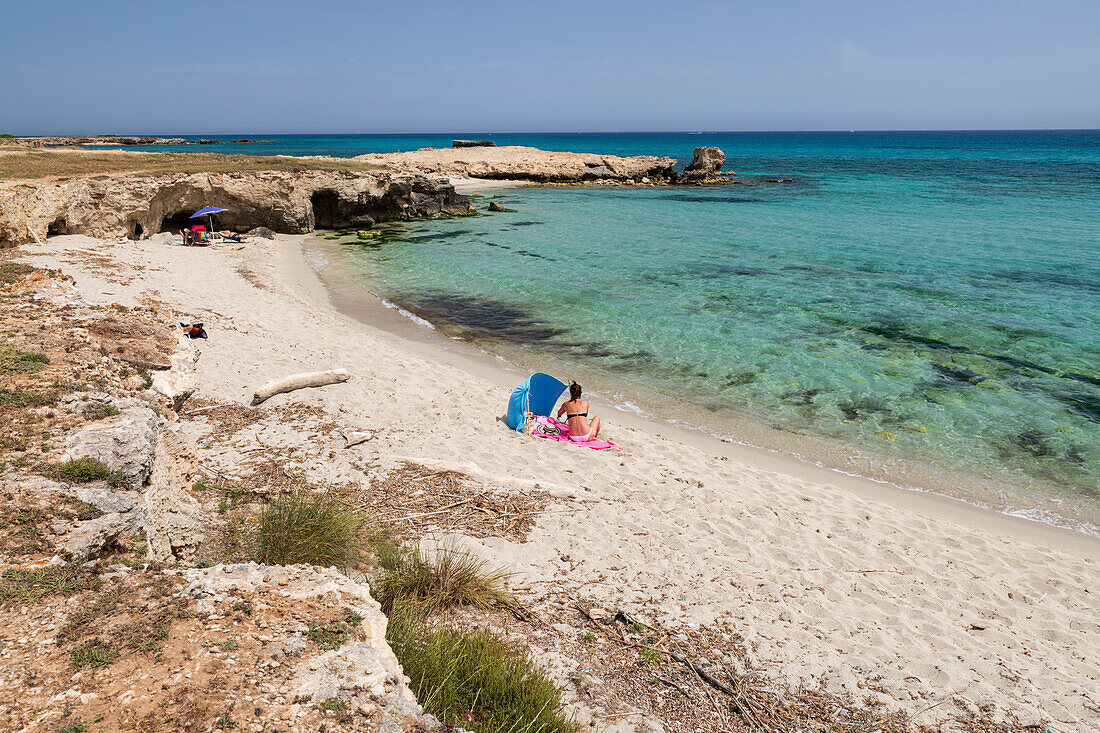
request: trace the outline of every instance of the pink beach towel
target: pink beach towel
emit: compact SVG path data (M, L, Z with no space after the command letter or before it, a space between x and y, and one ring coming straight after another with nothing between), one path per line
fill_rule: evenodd
M535 418L536 426L531 434L538 437L550 438L556 441L569 443L590 448L596 450L602 450L610 448L619 448L613 442L598 440L579 441L569 436L569 428L567 424L559 422L552 417L540 417ZM553 426L562 431L558 434L548 434L539 430L543 426Z

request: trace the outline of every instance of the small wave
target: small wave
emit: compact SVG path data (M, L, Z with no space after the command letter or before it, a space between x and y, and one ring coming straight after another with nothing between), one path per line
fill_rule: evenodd
M430 322L391 302L384 298L380 298L381 303L386 307L395 310L403 316L422 326L426 327L432 330L436 330L434 325Z
M327 268L330 263L323 253L318 250L304 249L303 252L304 258L309 266L315 270L321 270Z
M637 405L629 401L625 400L620 404L613 404L614 408L620 411L634 414L639 416L648 417L649 415Z

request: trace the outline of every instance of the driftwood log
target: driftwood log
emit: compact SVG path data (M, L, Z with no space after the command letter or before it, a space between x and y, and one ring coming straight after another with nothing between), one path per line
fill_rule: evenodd
M347 381L350 377L350 373L342 369L296 374L285 378L269 381L257 389L254 394L251 405L256 406L276 395L309 387L319 387Z

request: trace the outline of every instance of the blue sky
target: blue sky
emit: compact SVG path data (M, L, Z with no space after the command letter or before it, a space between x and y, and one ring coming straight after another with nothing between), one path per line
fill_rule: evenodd
M12 0L0 14L0 131L21 134L206 134L509 131L573 131L1062 128L1100 128L1100 1L1040 2L989 1L727 2L479 2L323 2L63 2Z

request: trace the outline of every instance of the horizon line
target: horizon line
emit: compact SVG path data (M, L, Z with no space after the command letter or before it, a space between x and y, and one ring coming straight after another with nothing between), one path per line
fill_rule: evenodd
M50 137L86 137L103 136L126 137L218 137L247 135L294 136L387 136L520 135L583 135L606 134L633 135L662 134L753 134L904 133L1029 132L1100 132L1100 128L877 128L857 129L853 128L809 129L672 130L542 130L520 131L467 131L444 130L412 132L405 131L361 132L244 132L101 133L16 134L21 138Z

